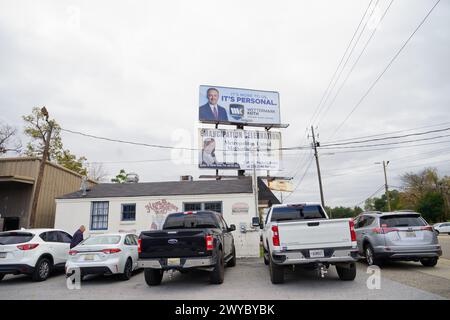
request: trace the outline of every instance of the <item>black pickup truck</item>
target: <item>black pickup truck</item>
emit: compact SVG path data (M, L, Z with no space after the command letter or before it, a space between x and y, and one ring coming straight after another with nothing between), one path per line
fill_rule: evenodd
M235 225L228 226L220 213L209 211L191 211L168 214L161 230L144 231L140 234L138 242L138 250L139 254L138 265L144 269L146 282L149 286L160 285L164 271L175 269L183 272L193 268L205 270L210 272L210 284L222 284L224 277L224 266L233 267L236 263L236 254L233 236L231 232L235 230Z

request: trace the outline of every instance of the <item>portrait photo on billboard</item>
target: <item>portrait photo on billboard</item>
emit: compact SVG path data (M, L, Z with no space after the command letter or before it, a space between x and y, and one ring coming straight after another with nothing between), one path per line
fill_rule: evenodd
M256 125L273 125L280 124L280 116L279 93L275 91L265 91L248 89L234 88L215 86L201 85L199 91L199 122L234 123L243 123L249 125L255 124Z

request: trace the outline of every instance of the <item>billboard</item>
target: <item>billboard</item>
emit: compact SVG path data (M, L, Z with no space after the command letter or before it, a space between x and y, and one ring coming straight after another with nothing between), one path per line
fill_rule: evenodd
M199 168L216 169L253 169L253 167L262 170L279 170L281 162L281 132L232 129L222 129L204 128L199 130Z
M278 191L293 192L294 188L292 183L290 181L284 180L271 180L273 181L269 181L268 185L269 189L273 190L274 191Z
M230 123L241 123L249 125L271 125L280 124L280 116L279 93L272 91L262 91L246 89L233 88L201 85L199 93L199 122L205 122Z

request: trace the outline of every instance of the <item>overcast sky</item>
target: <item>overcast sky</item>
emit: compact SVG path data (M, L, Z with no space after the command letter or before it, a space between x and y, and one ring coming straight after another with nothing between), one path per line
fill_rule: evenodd
M0 120L23 130L21 116L31 112L32 107L45 105L61 127L101 136L148 143L197 147L198 88L202 84L279 91L281 103L281 120L290 127L281 130L285 147L307 144L306 128L367 6L369 1L141 1L10 1L0 0ZM417 131L450 127L450 88L450 2L442 0L378 83L337 133L332 134L431 8L436 1L395 0L339 95L316 125L320 141L336 140L447 123L443 125ZM384 182L382 166L373 162L389 160L388 175L390 186L401 186L400 175L407 171L417 171L432 165L443 174L450 174L450 139L443 138L431 144L387 150L341 153L348 150L320 150L325 198L327 205L355 205L377 190ZM111 176L123 168L128 172L138 172L141 181L178 180L180 175L214 174L214 170L198 170L194 154L173 154L169 151L95 140L63 132L63 145L77 155L85 155L90 162L106 162L103 167ZM272 174L295 176L296 191L289 197L289 201L320 201L315 163L306 170L310 157L307 151L288 151L283 154L283 170ZM348 64L347 71L362 49L390 0L380 0ZM174 156L188 159L179 164L171 161L141 162L125 162L152 159L167 159Z

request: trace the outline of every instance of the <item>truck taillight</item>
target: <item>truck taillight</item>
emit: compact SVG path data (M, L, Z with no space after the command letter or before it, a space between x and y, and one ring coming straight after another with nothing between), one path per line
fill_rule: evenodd
M213 236L211 235L206 235L205 239L206 241L206 250L213 250L214 248L213 240Z
M272 226L273 237L272 238L274 247L275 246L280 246L279 234L278 230L278 226Z
M351 220L349 222L351 236L351 240L352 242L357 241L356 238L356 234L354 226L354 222L355 221Z
M141 253L142 249L141 251L141 239L138 239L138 253Z
M39 244L26 244L22 245L18 245L17 247L18 249L26 251L29 250L35 249Z

